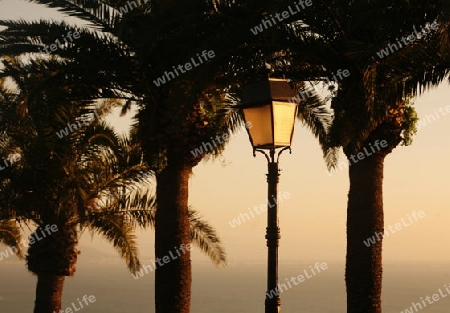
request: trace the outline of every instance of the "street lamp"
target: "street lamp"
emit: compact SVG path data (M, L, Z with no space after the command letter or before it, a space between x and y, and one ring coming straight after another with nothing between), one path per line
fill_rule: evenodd
M269 78L268 80L252 84L245 87L242 102L239 107L242 111L246 124L250 126L247 129L253 149L253 155L256 156L256 151L264 154L268 162L268 172L267 176L268 188L268 199L266 236L268 251L267 282L267 289L265 301L265 313L279 313L281 302L278 291L278 249L280 234L278 223L277 194L279 175L278 162L281 154L286 148L290 150L297 111L297 103L289 100L296 98L296 94L285 79L279 79ZM276 157L275 154L277 149L280 149ZM273 205L269 204L274 201Z

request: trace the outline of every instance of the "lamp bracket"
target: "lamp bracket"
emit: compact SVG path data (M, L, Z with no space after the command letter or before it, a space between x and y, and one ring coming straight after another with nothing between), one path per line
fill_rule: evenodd
M253 156L256 157L256 152L259 152L263 154L269 163L273 163L274 162L278 163L281 155L283 151L288 150L289 150L289 153L292 154L292 151L290 145L289 147L285 147L278 152L275 162L275 148L270 149L270 155L265 151L260 149L254 148L253 151Z
M263 150L258 149L254 148L253 151L253 156L256 157L256 152L259 152L263 154L269 163L271 162L269 155Z
M288 147L286 147L282 149L278 152L277 159L277 163L279 162L280 156L283 151L288 150L289 150L289 153L292 154L292 151L290 146Z

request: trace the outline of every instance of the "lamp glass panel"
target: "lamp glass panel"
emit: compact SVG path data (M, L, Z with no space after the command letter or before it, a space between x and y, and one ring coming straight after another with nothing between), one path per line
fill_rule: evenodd
M273 144L272 133L271 104L261 106L257 107L252 107L243 109L244 116L246 121L251 123L251 127L248 130L254 147L256 147Z
M274 126L274 147L286 147L291 145L291 141L295 120L296 116L297 104L295 103L275 101L273 102Z

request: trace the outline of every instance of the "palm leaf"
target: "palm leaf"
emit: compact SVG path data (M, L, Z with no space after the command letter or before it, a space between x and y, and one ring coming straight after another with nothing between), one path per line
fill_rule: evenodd
M226 255L219 238L215 230L205 221L200 217L198 212L190 208L189 214L191 238L192 242L204 253L210 257L210 258L216 266L226 266Z
M67 15L79 18L90 23L95 27L103 30L111 32L121 14L115 10L112 6L116 1L86 0L29 0L27 1L43 4L50 8L55 8L60 12Z
M111 214L90 214L87 223L88 227L105 238L109 242L111 242L113 246L119 254L126 262L128 267L131 272L137 272L141 267L138 255L138 248L135 235L134 235L132 226L119 215Z
M24 254L25 248L22 242L21 237L21 232L15 220L0 220L0 242L10 247L14 252L20 259L24 259Z

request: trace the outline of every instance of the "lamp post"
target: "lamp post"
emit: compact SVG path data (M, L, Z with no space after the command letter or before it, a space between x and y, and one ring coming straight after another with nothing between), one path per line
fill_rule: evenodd
M280 235L278 220L277 200L279 175L278 163L281 153L287 149L290 150L297 111L297 103L288 101L296 96L295 92L285 79L279 79L269 78L268 80L252 84L244 88L243 101L239 106L242 111L246 125L252 125L247 130L253 149L253 155L256 156L256 151L264 154L268 163L267 181L268 185L268 199L266 236L268 251L267 280L267 289L265 301L265 313L279 313L281 302L278 291L278 250Z

